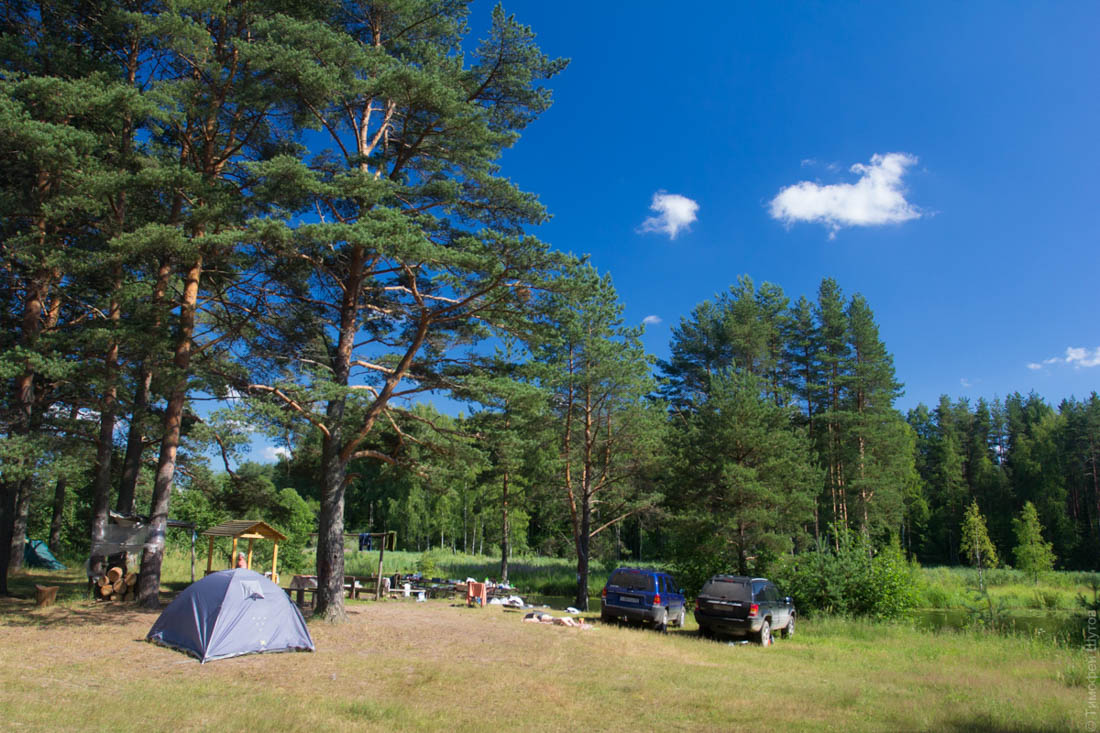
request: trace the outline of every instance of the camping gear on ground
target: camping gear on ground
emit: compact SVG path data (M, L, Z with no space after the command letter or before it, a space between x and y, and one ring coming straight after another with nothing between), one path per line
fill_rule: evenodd
M467 587L466 600L468 607L476 604L481 607L485 607L487 603L487 589L485 583L473 582L468 582Z
M47 547L46 543L40 540L29 540L25 542L24 551L24 564L29 567L53 570L63 570L67 568L55 558Z
M546 613L535 611L524 616L523 621L529 623L535 623L576 628L587 630L594 629L593 625L581 620L565 617L556 617Z
M194 655L202 662L253 653L284 651L314 651L314 645L301 614L285 592L266 577L247 568L212 573L185 589L164 611L148 633L146 639Z

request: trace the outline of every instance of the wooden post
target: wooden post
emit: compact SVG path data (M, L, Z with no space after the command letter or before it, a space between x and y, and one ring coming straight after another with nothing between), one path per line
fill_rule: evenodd
M56 596L60 586L43 586L35 584L36 594L36 606L41 607L49 606L54 604L56 600Z
M212 565L214 550L214 537L210 535L209 540L208 561L207 574L212 573Z
M230 560L229 567L231 569L235 568L238 552L238 538L234 535L232 542L232 552Z
M379 550L379 559L377 575L376 596L376 600L381 600L382 596L382 583L383 561L385 546L385 536L383 533L381 546Z
M254 540L250 538L248 543L247 558L247 568L252 569L253 546Z
M272 582L278 584L277 564L278 552L278 541L275 539L272 560L271 576Z

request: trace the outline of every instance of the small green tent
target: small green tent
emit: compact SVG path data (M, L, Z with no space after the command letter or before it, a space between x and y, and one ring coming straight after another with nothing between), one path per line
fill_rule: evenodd
M24 554L24 563L27 567L42 568L52 570L63 570L67 568L62 564L52 555L45 542L38 540L28 540L25 545Z

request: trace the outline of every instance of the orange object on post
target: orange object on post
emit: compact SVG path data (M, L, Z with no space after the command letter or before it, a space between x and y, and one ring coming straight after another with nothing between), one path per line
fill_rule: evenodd
M487 588L485 582L470 582L467 586L467 606L474 605L475 601L483 608L487 603Z

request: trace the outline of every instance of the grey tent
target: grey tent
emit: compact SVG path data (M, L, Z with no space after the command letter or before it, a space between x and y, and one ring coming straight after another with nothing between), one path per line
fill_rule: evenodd
M147 640L177 649L196 656L202 662L253 653L279 651L314 651L314 646L301 613L283 590L266 577L252 570L238 569L213 573L187 587L162 613L147 635Z

